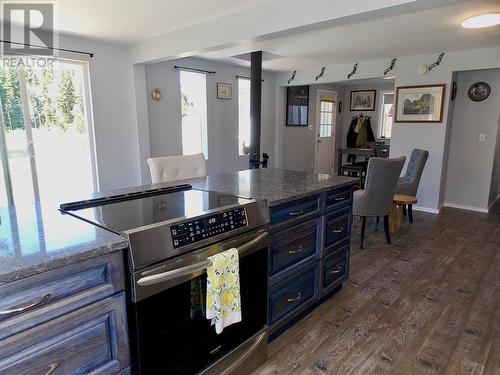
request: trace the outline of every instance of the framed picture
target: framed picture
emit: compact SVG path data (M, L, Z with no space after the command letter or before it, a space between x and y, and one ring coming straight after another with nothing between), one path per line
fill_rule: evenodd
M296 86L292 87L287 87L287 103L286 126L308 126L309 93L309 86Z
M232 88L231 84L225 83L217 83L217 98L220 99L227 99L225 100L231 99L232 89Z
M350 111L374 111L375 109L376 90L357 90L351 91L350 106Z
M445 84L436 84L434 85L429 85L409 86L397 87L396 92L396 99L395 122L404 123L437 123L442 122L442 117L443 113Z

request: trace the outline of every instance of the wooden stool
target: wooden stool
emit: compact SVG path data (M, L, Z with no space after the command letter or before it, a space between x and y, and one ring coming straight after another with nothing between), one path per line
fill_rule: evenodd
M416 197L412 196L399 194L395 194L393 199L393 203L390 215L390 229L392 234L399 229L403 220L403 208L408 206L408 214L410 223L413 223L412 210L412 205L417 203Z

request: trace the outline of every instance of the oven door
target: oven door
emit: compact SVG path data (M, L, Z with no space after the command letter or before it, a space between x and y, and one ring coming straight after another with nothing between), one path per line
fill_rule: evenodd
M266 231L261 229L183 256L151 269L137 272L132 276L133 290L132 318L135 334L133 339L136 350L133 354L136 370L142 374L196 374L213 364L262 330L266 325L267 297L267 273L268 235ZM206 298L206 277L207 257L233 247L238 248L240 255L239 263L242 321L226 327L220 335L215 332L215 328L205 316Z

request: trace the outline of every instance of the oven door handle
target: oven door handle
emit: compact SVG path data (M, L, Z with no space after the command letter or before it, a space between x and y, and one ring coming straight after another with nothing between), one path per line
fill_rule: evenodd
M153 275L140 278L136 283L140 286L149 286L153 285L184 276L206 269L210 264L210 260L205 260L197 263L172 270ZM252 240L238 247L238 251L240 256L241 256L248 251L253 248L259 243L264 240L268 238L267 232L261 234Z

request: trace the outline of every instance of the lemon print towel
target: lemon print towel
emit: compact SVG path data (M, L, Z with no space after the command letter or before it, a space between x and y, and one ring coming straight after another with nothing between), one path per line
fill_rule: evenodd
M239 262L238 251L235 247L226 251L217 254L208 258L210 264L207 270L207 290L206 313L207 319L211 319L211 324L215 326L217 334L221 333L225 327L241 321L241 304L240 293L239 270Z

